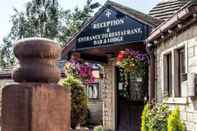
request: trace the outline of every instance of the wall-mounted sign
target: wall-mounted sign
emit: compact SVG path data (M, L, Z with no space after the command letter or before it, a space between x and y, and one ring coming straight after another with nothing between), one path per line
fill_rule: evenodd
M137 42L141 42L145 40L148 34L149 29L149 26L145 24L118 11L112 8L105 8L97 17L94 21L87 26L78 36L77 38L76 47L77 49L88 48L97 47L110 46L116 44L121 44Z

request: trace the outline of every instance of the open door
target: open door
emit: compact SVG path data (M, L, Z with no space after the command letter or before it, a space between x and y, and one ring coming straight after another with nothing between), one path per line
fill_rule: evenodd
M124 77L124 73L122 69L118 68L116 69L117 81L117 102L116 123L117 131L140 131L141 121L141 115L143 110L144 104L144 98L146 94L147 88L143 85L147 82L143 82L142 80L137 80L131 76L127 78Z

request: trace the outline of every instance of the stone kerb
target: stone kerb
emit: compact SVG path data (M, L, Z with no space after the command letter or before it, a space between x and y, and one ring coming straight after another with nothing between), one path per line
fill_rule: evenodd
M16 42L14 49L14 53L19 61L20 67L15 70L12 75L15 82L19 83L6 86L3 90L2 97L2 131L69 131L70 125L70 91L56 84L60 78L60 72L57 66L56 67L56 62L59 57L61 52L61 48L57 46L57 44L51 40L39 38L30 38L32 39L27 39Z

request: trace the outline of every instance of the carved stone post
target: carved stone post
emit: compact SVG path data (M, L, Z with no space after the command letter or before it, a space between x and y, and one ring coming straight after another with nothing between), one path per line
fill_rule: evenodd
M13 74L13 79L19 84L14 84L6 86L3 90L2 101L2 131L69 131L70 125L70 91L56 84L60 78L60 71L56 65L56 61L60 55L61 49L52 41L45 39L37 38L28 39L17 42L14 49L15 56L19 59L20 67L15 70Z

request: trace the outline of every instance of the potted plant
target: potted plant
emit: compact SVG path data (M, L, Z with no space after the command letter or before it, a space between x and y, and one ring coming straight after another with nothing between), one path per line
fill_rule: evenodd
M80 55L75 55L74 57L73 55L69 61L65 63L64 70L65 68L65 74L66 78L62 81L62 85L63 85L66 87L71 87L71 127L74 129L76 129L76 127L80 127L80 125L82 125L86 123L86 117L88 110L87 101L87 97L85 91L85 86L93 82L94 82L94 78L92 75L92 69L90 64L86 62L85 62L78 57Z

